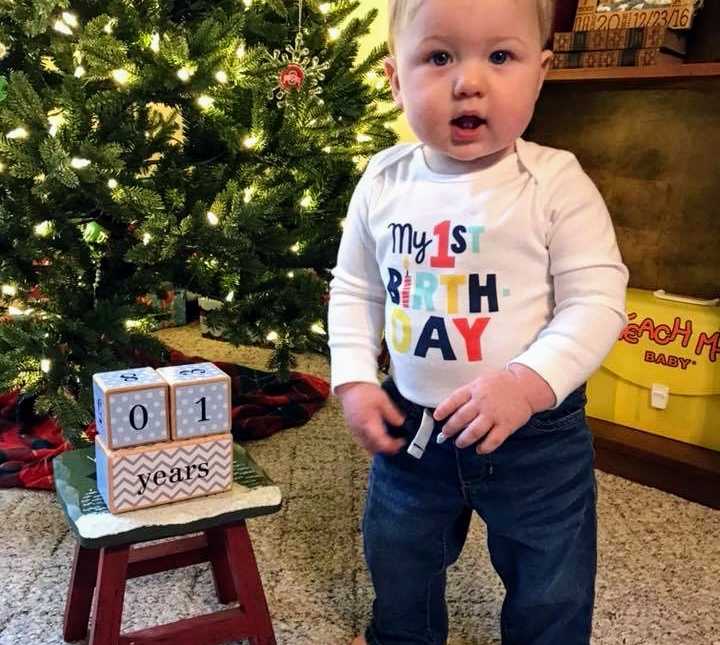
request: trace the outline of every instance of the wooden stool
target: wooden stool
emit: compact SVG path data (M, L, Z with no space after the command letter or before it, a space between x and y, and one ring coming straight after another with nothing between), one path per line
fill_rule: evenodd
M95 486L94 450L90 448L62 454L54 459L54 473L57 492L72 531L78 540L66 603L63 637L67 642L86 638L90 622L90 645L212 645L248 638L253 645L275 645L275 638L259 573L245 522L245 518L276 512L281 506L281 493L241 447L236 445L234 459L234 486L228 493L115 515L109 513ZM224 604L238 602L236 607L124 634L120 633L126 580L137 577L197 564L210 562L218 601ZM143 542L172 537L176 539L149 545ZM176 522L181 515L184 523Z

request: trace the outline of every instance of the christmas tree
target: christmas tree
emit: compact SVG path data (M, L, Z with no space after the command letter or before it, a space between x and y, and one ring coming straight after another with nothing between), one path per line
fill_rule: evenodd
M396 141L387 125L395 113L381 106L390 98L379 67L385 52L379 47L358 61L359 38L366 34L376 14L355 17L358 1L264 0L199 1L0 0L0 391L18 389L35 399L35 409L54 414L71 438L92 418L91 374L163 358L164 348L150 335L157 312L148 297L165 282L224 302L209 320L233 342L273 346L272 367L284 373L293 365L293 352L323 348L327 285L349 198L369 156Z

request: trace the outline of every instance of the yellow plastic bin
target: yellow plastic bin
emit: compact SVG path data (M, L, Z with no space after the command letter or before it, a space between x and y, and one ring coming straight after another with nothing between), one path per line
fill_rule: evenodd
M591 378L588 385L588 415L600 419L714 450L720 451L720 308L717 300L705 301L666 294L662 291L652 292L629 288L627 302L629 322L603 365Z

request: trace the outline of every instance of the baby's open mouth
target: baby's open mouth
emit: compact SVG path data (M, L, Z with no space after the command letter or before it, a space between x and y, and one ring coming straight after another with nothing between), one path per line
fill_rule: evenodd
M451 121L451 124L458 127L462 129L476 129L485 124L486 120L474 115L465 115L456 118Z

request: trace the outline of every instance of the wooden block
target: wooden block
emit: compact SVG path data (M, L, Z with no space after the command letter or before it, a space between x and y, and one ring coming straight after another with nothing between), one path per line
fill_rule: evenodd
M120 513L226 491L231 487L233 476L233 446L232 435L225 433L217 435L118 450L109 450L100 437L96 437L95 449L97 480L97 488L111 513Z
M655 27L651 28L607 30L561 32L554 34L553 52L592 51L620 49L630 49L663 47L667 42L678 43L677 32L670 31L665 27Z
M170 403L171 435L173 439L180 439L229 432L231 427L230 411L231 403L230 377L211 362L161 368L156 371L168 383L170 390Z
M94 374L93 379L94 407L97 432L108 448L113 449L153 443L170 439L168 413L168 385L152 368L146 367Z
M580 51L554 54L552 65L553 69L626 67L630 66L643 67L659 65L682 65L683 59L675 55L663 52L656 48L651 49L634 49L591 51Z
M674 0L661 8L649 8L626 10L598 10L602 5L607 9L612 9L615 4L594 0L579 0L573 31L580 31L652 27L663 26L676 29L691 29L695 10L695 0Z

